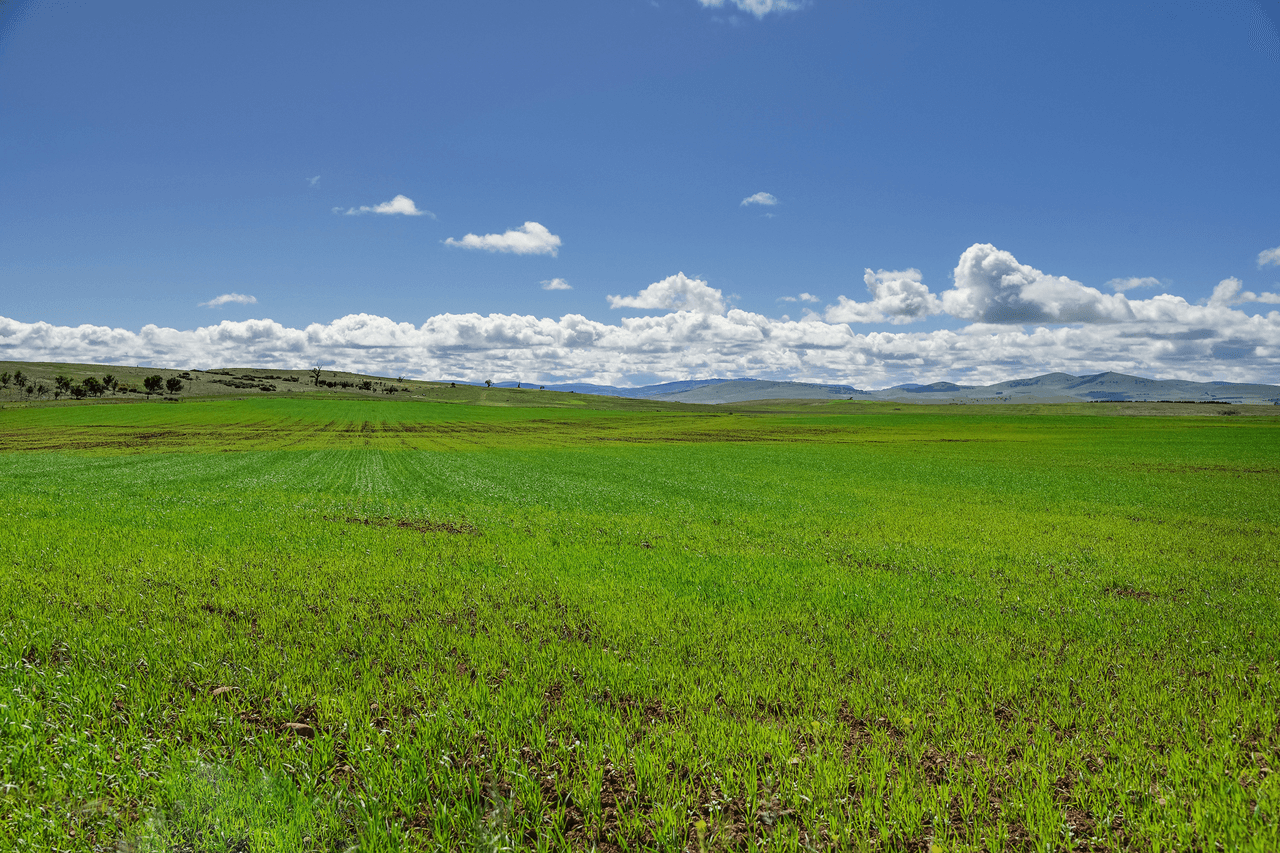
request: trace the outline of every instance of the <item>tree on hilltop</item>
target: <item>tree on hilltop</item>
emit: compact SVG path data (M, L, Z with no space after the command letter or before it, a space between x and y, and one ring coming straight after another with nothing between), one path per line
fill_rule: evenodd
M162 376L158 375L144 377L143 383L148 397L154 393L160 393L164 381Z
M171 393L176 394L182 391L183 387L183 381L175 376L167 379L165 383L166 389Z
M313 382L316 387L319 387L320 381L321 372L321 368L317 365L311 369L311 373L313 377Z

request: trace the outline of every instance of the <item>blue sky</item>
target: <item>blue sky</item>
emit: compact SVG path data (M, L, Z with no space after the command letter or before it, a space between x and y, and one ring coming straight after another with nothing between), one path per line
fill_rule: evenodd
M95 3L10 0L0 8L0 357L189 366L325 364L426 378L581 379L627 384L722 375L840 381L866 387L940 379L987 382L1051 370L1280 382L1280 218L1280 43L1275 4L1244 0L1101 3L710 0L472 0L466 3Z

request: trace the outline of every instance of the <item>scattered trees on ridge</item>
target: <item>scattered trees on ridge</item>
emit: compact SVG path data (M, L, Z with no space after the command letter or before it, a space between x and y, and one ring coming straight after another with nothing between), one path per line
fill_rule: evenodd
M109 391L122 394L141 393L138 389L125 383L112 374L104 374L101 379L90 375L78 380L64 374L57 374L52 379L52 384L27 375L20 371L11 374L0 371L0 389L8 390L12 386L11 396L24 395L26 399L41 399L51 397L56 401L67 395L79 401L89 397L101 397ZM185 384L180 377L173 377L167 380L158 374L144 378L147 395L162 393L167 389L169 393L178 394L184 389Z

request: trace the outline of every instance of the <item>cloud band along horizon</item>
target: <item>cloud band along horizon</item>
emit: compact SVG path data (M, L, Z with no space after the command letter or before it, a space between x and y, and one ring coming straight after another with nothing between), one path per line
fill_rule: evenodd
M908 381L983 384L1021 375L1059 371L1079 375L1111 371L1165 378L1273 383L1280 367L1280 311L1247 314L1239 305L1280 303L1280 294L1247 292L1239 280L1226 278L1203 305L1164 293L1140 300L1100 292L1064 277L1046 275L989 244L976 244L961 254L951 289L934 295L914 270L865 272L870 301L842 300L796 322L732 308L720 290L680 272L629 295L608 296L611 308L663 312L602 323L574 313L556 319L512 314L440 314L418 325L357 313L298 329L267 319L231 321L184 331L149 324L136 331L92 325L62 326L0 318L0 360L143 363L163 367L204 367L234 364L303 369L318 363L364 372L438 379L579 381L628 386L633 375L670 380L743 376L881 387ZM919 319L938 307L972 322L961 329L858 332L840 317L882 316Z

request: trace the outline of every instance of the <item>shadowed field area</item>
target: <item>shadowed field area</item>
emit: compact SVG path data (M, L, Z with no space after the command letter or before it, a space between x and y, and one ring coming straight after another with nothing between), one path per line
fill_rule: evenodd
M553 409L434 402L269 398L0 411L0 650L0 848L40 850L770 849L941 850L1276 849L1280 728L1275 689L1280 581L1280 435L1274 418L1100 417L1087 406L1020 410L869 406L851 403L700 410Z

